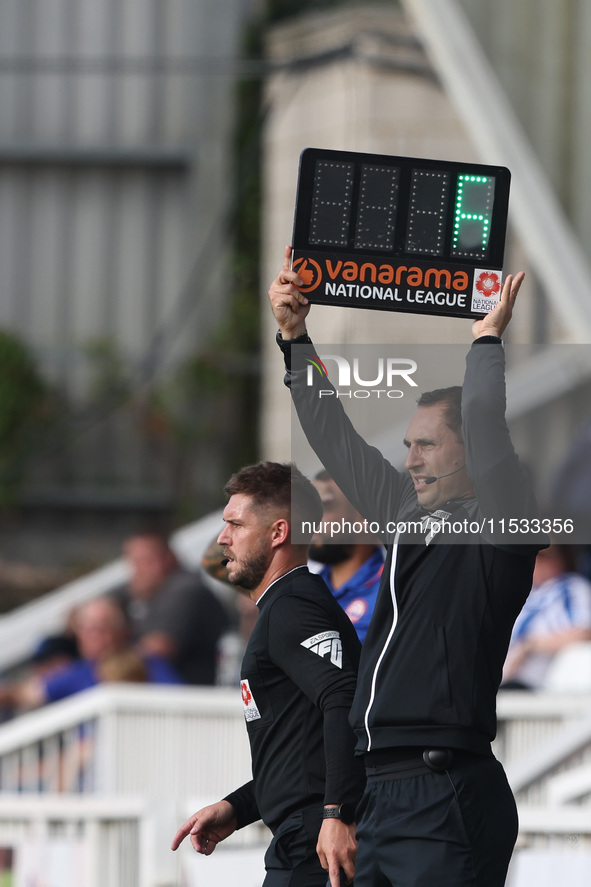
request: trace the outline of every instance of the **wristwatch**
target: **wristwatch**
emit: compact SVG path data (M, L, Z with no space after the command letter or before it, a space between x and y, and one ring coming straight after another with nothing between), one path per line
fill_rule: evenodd
M340 820L344 823L349 825L355 822L355 809L353 804L345 802L337 806L324 807L323 814L323 819L328 819L335 818Z

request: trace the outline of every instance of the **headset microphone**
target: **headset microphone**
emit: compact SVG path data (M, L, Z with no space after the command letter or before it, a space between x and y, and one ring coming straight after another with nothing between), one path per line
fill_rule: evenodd
M424 482L426 485L431 484L443 478L451 476L461 471L465 467L465 463L461 467L450 473L439 476L433 476L426 478Z

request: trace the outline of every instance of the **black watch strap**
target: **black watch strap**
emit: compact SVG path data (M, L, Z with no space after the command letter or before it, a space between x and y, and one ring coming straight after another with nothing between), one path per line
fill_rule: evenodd
M333 806L329 807L325 806L323 810L323 819L328 819L335 818L340 820L346 824L352 824L355 820L355 810L353 805L348 803L344 803L337 806Z
M291 349L291 345L307 345L312 344L312 340L307 333L293 339L284 340L279 329L276 334L276 342L284 354Z
M503 339L494 335L484 335L486 336L481 336L473 341L472 345L479 344L503 344Z

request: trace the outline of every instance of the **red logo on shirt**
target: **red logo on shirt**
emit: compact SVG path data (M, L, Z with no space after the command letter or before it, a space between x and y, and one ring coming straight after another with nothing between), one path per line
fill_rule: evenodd
M248 706L252 699L253 698L249 688L248 682L245 681L241 681L241 692L243 701L245 706Z

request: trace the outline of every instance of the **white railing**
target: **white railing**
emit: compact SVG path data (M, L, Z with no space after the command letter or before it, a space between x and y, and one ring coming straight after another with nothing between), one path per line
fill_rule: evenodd
M523 805L546 805L556 798L555 780L566 770L572 772L591 761L591 696L582 694L563 696L546 694L510 692L500 694L498 702L499 724L498 738L495 743L495 753L504 763L509 780L519 802Z
M153 803L148 797L37 795L5 795L0 796L0 843L2 847L12 847L15 855L13 887L27 887L31 884L43 883L52 887L177 887L181 884L191 887L223 887L237 882L247 887L260 887L264 876L263 855L269 836L254 826L239 832L210 859L198 858L187 841L175 855L169 846L176 827L201 805L201 799L175 811L176 817L172 824L154 810Z
M139 793L187 796L215 794L225 785L229 790L247 780L250 774L249 750L238 689L104 684L13 720L0 728L0 790L7 791L49 790L73 794L104 793L128 794ZM69 755L72 760L65 768L68 773L78 768L78 777L68 783L63 780L64 761Z
M494 752L508 770L523 757L529 757L532 750L546 743L564 724L576 724L591 712L591 696L586 694L566 695L500 691L497 700L498 729L494 747Z
M43 883L68 887L138 887L156 883L150 849L152 834L148 807L144 799L123 799L119 797L75 798L49 794L30 796L3 794L0 798L0 839L2 846L14 848L14 885L41 883L40 874L44 876Z
M111 875L100 883L109 887L158 887L179 883L179 868L185 853L172 854L169 843L179 824L187 817L187 810L218 799L250 778L250 754L238 689L118 685L102 685L0 726L0 846L13 846L27 860L41 839L53 845L58 837L71 840L64 853L72 857L74 836L79 842L80 865L88 867L100 859L99 872L109 859ZM260 857L268 835L262 826L245 829L231 841L234 848L246 847ZM220 863L205 869L205 874L214 875ZM95 881L88 880L76 887L94 887Z
M217 799L250 778L250 756L238 689L102 685L0 726L0 846L14 846L25 861L35 852L46 856L60 848L86 870L111 873L100 882L111 887L157 887L178 885L182 861L186 868L186 883L217 887L223 872L253 865L252 887L268 835L261 826L242 831L216 852L216 861L195 859L189 846L173 855L168 846L176 828L197 807ZM567 697L507 692L499 697L499 733L494 749L505 766L517 797L521 820L519 852L550 847L591 851L591 697L582 695ZM95 886L95 873L77 887Z
M533 882L539 887L558 883L576 887L586 887L591 881L591 695L564 696L528 693L500 693L498 702L499 730L494 751L503 762L518 803L520 832L507 887L529 887Z

